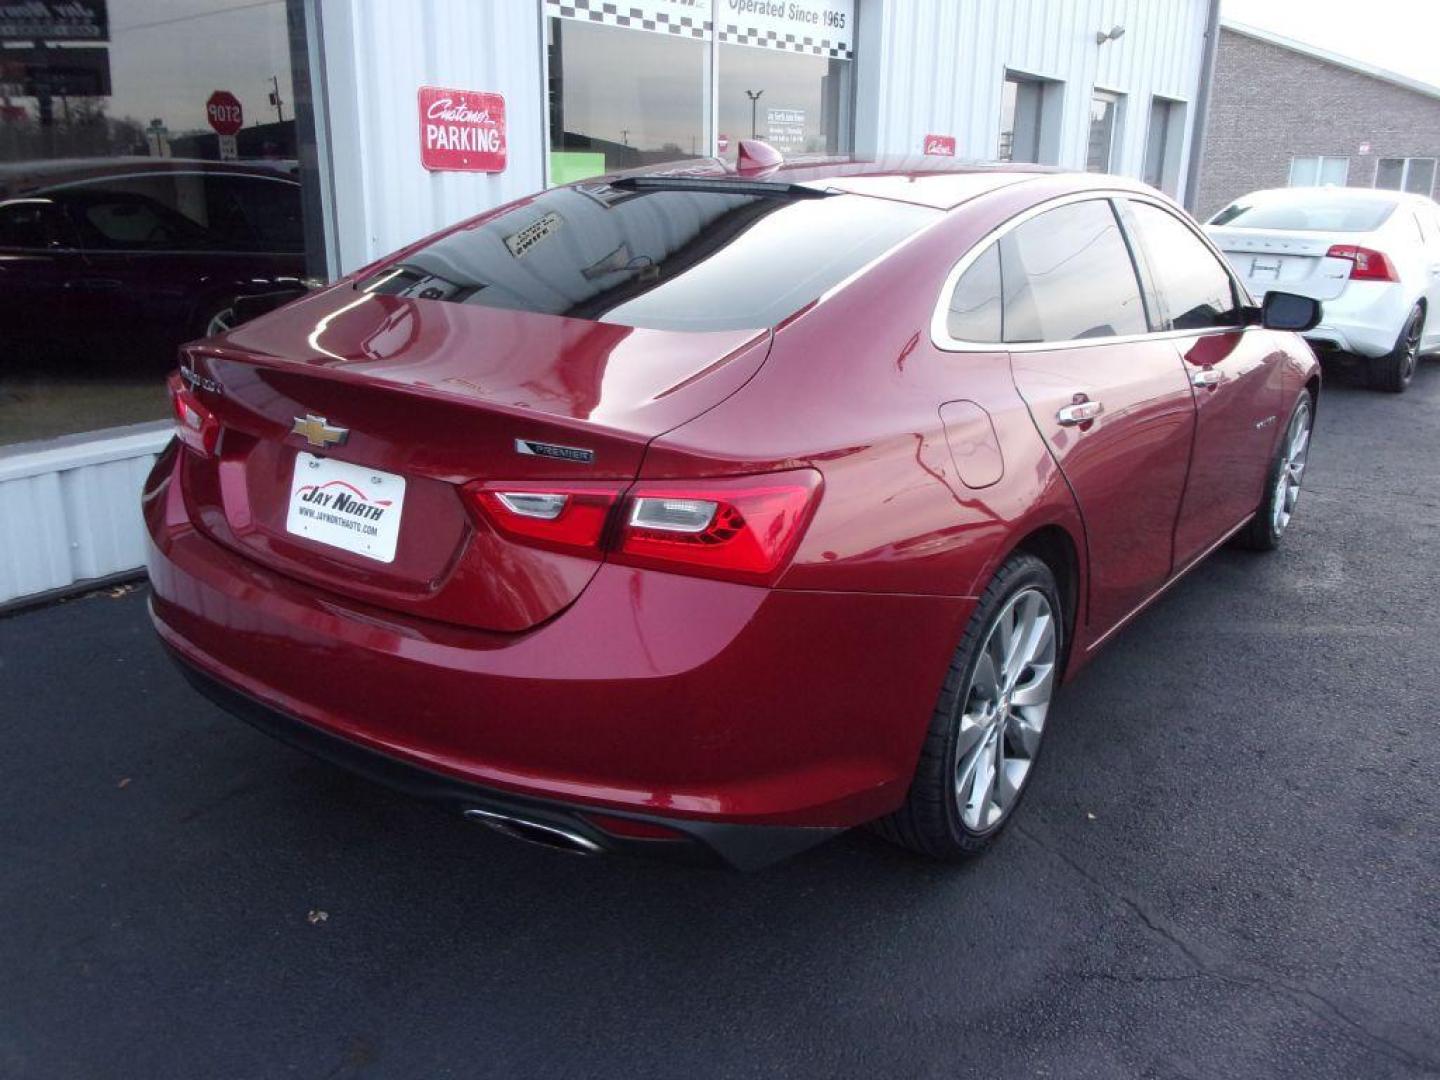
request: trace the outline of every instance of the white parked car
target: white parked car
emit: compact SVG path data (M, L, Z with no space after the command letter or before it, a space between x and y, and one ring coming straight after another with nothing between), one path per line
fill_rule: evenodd
M1371 387L1401 393L1412 379L1420 353L1440 347L1440 205L1424 196L1384 190L1336 188L1287 188L1254 192L1234 201L1205 224L1206 231L1231 262L1257 301L1272 289L1307 295L1322 301L1323 321L1305 335L1319 351L1339 351L1362 359Z

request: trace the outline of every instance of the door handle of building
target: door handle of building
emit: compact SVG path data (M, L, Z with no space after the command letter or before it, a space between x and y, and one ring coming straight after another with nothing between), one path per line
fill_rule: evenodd
M1191 380L1193 386L1213 389L1225 380L1223 372L1207 366L1192 373Z
M1087 400L1070 404L1060 408L1057 413L1057 422L1063 426L1074 426L1088 423L1094 421L1103 411L1103 404L1098 401Z

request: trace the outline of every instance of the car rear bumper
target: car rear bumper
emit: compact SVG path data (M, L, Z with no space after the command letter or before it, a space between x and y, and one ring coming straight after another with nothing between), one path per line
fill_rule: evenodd
M214 703L263 732L302 751L375 782L418 798L448 806L475 819L525 822L577 842L549 844L579 853L622 853L701 863L719 860L739 870L756 869L802 851L834 835L839 829L815 827L752 826L628 813L621 815L627 820L657 825L675 833L675 839L646 839L611 834L585 816L584 807L551 800L540 800L490 789L383 754L299 720L262 703L208 675L175 650L169 652L190 684Z
M266 569L199 534L186 518L167 452L147 483L145 499L154 625L167 646L209 686L266 711L269 729L287 725L292 740L347 745L434 777L420 787L468 792L446 800L484 807L518 799L542 803L565 815L587 808L658 819L697 837L709 825L780 827L783 831L845 828L889 812L904 796L951 651L974 604L965 598L769 590L607 565L569 609L528 633L500 634L428 622L357 604ZM749 863L709 832L701 842L734 862ZM799 838L774 834L783 855Z
M1393 350L1413 303L1398 284L1375 282L1348 282L1342 295L1334 299L1322 301L1322 322L1304 336L1313 344L1369 358L1384 356Z

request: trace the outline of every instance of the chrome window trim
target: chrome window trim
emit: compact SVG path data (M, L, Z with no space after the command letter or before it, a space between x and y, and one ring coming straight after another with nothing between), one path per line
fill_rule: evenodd
M996 227L974 244L952 267L945 279L931 316L930 335L932 345L945 352L960 353L1029 352L1208 336L1221 333L1245 332L1259 328L1253 325L1196 330L1172 329L1125 335L1037 342L973 342L952 338L948 331L949 300L960 278L988 247L1019 226L1047 211L1078 202L1123 199L1152 205L1174 217L1199 239L1217 261L1231 281L1241 306L1253 299L1213 241L1158 195L1116 188L1103 188L1058 196L1028 208ZM1137 276L1137 285L1144 296L1144 283Z

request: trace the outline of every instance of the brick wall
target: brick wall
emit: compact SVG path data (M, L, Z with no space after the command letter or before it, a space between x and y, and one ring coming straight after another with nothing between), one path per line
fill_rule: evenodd
M1197 206L1202 221L1247 191L1288 185L1291 156L1317 155L1350 157L1349 185L1372 187L1379 157L1440 157L1440 99L1224 28L1221 32ZM1370 143L1368 155L1358 153L1361 143Z

